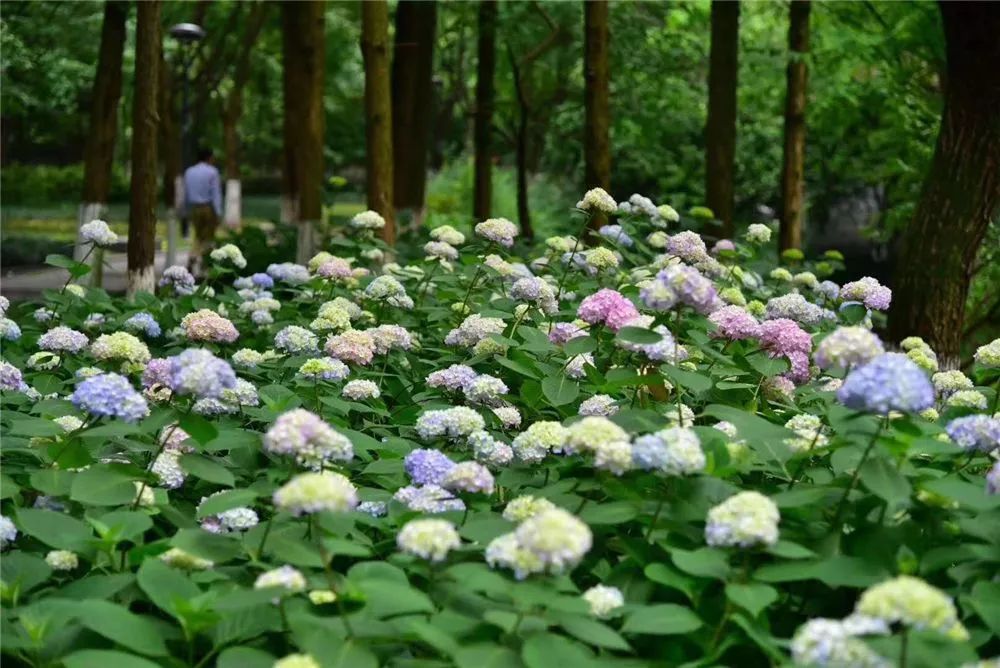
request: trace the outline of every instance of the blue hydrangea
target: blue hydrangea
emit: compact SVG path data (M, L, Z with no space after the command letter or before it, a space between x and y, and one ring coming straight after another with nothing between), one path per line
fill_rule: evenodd
M837 393L838 400L844 405L855 410L871 412L884 415L893 410L908 413L917 413L933 406L935 401L934 389L926 374L905 355L898 353L887 353L877 357L866 365L850 373Z
M143 333L150 337L155 338L160 336L162 332L161 327L150 313L146 312L140 312L128 318L124 323L124 328L130 331Z
M429 484L440 485L444 480L455 464L448 456L438 450L428 449L415 449L404 458L404 468L415 484Z
M91 377L81 382L69 398L76 407L94 416L103 417L119 418L127 422L138 422L150 413L145 399L136 391L125 377L111 372Z
M249 278L256 287L264 289L270 289L274 287L274 281L272 277L265 273L255 273Z
M233 388L236 384L235 372L228 363L204 349L189 349L180 354L169 358L170 364L170 387L176 393L182 395L192 395L198 398L218 398L224 390Z
M980 414L953 419L946 427L946 431L949 437L965 451L977 451L988 453L1000 447L1000 419Z

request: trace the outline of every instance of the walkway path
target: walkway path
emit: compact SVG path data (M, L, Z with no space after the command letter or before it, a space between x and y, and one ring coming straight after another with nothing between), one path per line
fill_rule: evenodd
M0 294L10 299L28 299L39 297L44 289L60 289L65 283L68 277L67 271L61 268L45 267L16 268L4 274L0 281ZM114 252L106 255L103 286L109 293L124 293L126 288L127 257L124 252ZM157 276L163 271L167 253L160 251L155 255L155 265ZM177 264L187 265L187 250L179 250L177 256Z

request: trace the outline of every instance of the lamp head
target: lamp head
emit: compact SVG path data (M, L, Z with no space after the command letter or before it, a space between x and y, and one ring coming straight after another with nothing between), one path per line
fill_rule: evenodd
M169 34L180 42L185 43L191 43L196 42L204 38L206 33L199 25L192 23L180 23L173 26L168 30Z

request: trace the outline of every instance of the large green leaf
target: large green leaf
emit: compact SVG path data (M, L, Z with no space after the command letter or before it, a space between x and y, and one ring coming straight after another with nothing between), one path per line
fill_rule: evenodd
M110 506L125 505L133 502L136 495L136 489L131 475L121 470L117 465L96 464L78 473L73 480L70 489L70 496L73 500L90 505Z
M77 620L84 626L133 651L150 656L165 656L167 652L159 626L148 618L131 612L125 608L108 601L90 599L74 603Z
M200 594L200 588L180 571L172 568L159 559L153 558L147 558L138 570L137 579L138 585L154 604L162 610L173 615L177 615L176 601L194 598Z
M689 551L675 548L671 550L671 559L678 568L687 573L697 576L724 580L728 576L729 566L726 552L713 548L705 547L693 551Z
M689 608L674 604L659 604L637 607L629 614L622 628L623 633L658 635L673 635L689 633L701 627L703 623L696 614Z
M585 666L593 663L593 655L585 646L565 637L547 633L537 633L529 637L522 647L521 656L525 665L529 668L551 668L555 666Z
M75 551L81 551L85 549L89 541L95 537L91 528L85 523L66 514L47 510L22 508L17 511L17 524L21 530L54 548Z
M875 457L867 460L860 470L860 477L862 482L866 487L893 507L908 500L911 492L911 486L895 465L883 457Z
M120 651L86 649L77 651L60 659L66 668L159 668L158 664L147 659Z
M235 479L232 473L223 465L206 456L195 454L184 454L179 460L182 468L191 475L213 483L232 487L235 483Z
M778 599L778 590L768 585L755 583L743 584L730 583L726 585L725 591L726 595L732 602L749 611L755 618L763 610Z
M565 405L575 400L579 394L580 389L578 384L561 373L554 376L549 376L544 379L541 384L543 393L550 404L555 407Z
M236 489L234 490L227 490L213 495L198 506L197 515L198 519L200 519L221 513L228 510L238 507L251 505L255 501L258 496L257 492L251 489Z

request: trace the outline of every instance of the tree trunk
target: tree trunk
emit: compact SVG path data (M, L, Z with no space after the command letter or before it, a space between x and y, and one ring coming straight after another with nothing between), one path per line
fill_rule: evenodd
M179 120L173 94L176 87L176 80L167 62L161 53L158 81L159 93L158 109L159 113L158 151L163 161L163 204L166 209L167 241L167 254L164 266L171 266L177 263L176 253L178 244L179 228L178 217L183 208L184 201L183 184L183 154Z
M516 177L517 199L517 213L521 236L529 243L533 238L534 234L530 216L528 185L527 147L530 115L531 112L520 65L510 49L508 51L518 104L518 124L515 137L516 149Z
M325 119L323 105L323 89L325 65L324 20L325 3L320 0L282 3L284 45L286 60L284 64L285 96L286 161L290 158L294 164L293 171L298 192L298 201L296 221L299 227L296 260L299 264L307 262L315 252L315 229L322 216L323 188L325 179L323 161ZM293 140L289 141L288 130L293 130Z
M495 63L495 39L498 9L497 0L482 0L479 6L478 29L478 53L474 129L474 188L473 217L475 223L491 217L492 189L492 147L493 119L495 92L494 85Z
M365 72L365 89L367 192L368 208L381 214L387 223L380 233L387 244L394 245L396 238L396 231L394 211L392 200L393 180L392 117L388 47L388 6L386 0L370 0L362 3L362 28L361 43Z
M1000 5L993 3L940 2L947 56L942 119L933 159L914 217L903 233L895 274L893 302L889 322L889 336L896 341L911 335L921 336L935 349L944 368L955 368L958 364L968 290L976 255L991 220L1000 212L1000 123L997 116L1000 100Z
M161 54L161 30L160 26L161 0L150 0L137 4L132 133L130 204L127 252L127 294L130 299L140 291L153 292L155 288L154 268L157 185L158 77Z
M421 219L424 206L427 167L433 106L433 85L432 81L434 46L437 18L435 0L400 0L396 9L396 26L394 52L392 63L392 128L394 167L393 180L395 209L413 209L417 220Z
M117 118L122 86L122 65L128 7L125 2L107 1L105 5L98 61L92 92L89 126L84 153L84 165L82 201L79 212L78 227L104 215L109 197L117 127ZM79 262L86 251L78 235L74 256Z
M736 139L739 21L740 6L738 0L713 0L711 7L711 33L708 110L706 128L706 203L722 226L720 231L722 238L731 238L734 233L734 172Z
M584 66L585 88L584 92L585 112L584 139L585 189L600 187L610 191L611 176L610 133L610 113L609 30L608 25L609 5L607 0L589 0L584 3L585 32L584 55ZM592 229L597 229L607 221L606 216L594 215L589 224Z
M283 100L283 157L281 207L280 220L284 223L295 223L299 218L298 209L300 186L300 175L298 170L297 151L301 144L299 120L301 116L299 95L302 87L301 76L303 65L301 61L301 51L297 46L298 34L297 14L301 11L297 2L287 2L281 4L282 24Z
M809 16L811 6L809 0L791 0L789 39L789 61L787 67L787 85L784 127L784 147L781 189L782 195L779 250L783 251L791 248L802 249L804 202L805 119L808 70L805 58L809 49Z

